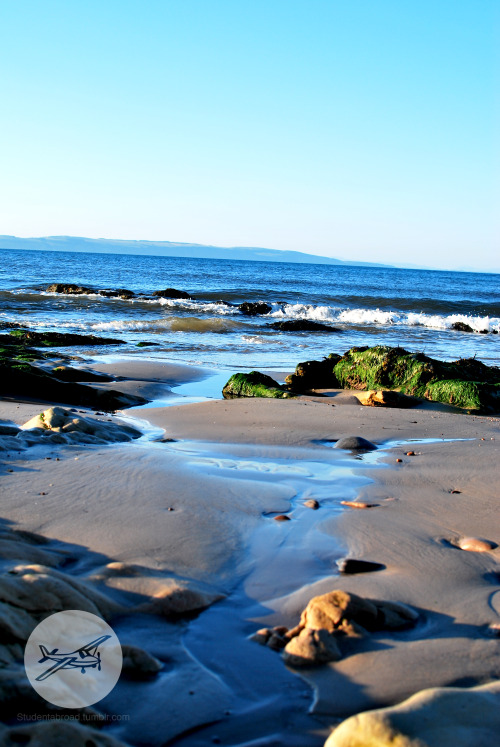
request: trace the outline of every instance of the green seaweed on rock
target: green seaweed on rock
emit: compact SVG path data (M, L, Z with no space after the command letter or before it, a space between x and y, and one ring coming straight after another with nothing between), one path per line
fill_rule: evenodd
M278 382L268 376L257 371L253 371L249 373L239 373L232 375L224 387L222 391L224 398L247 397L284 398L293 398L295 395L279 386Z

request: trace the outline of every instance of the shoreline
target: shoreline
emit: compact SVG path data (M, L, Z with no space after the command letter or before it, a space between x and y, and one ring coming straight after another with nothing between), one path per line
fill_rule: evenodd
M142 418L163 429L170 443L140 443L86 448L71 446L52 450L60 456L57 465L44 455L28 454L9 462L16 472L7 474L2 516L16 528L37 532L77 548L77 566L94 576L104 559L140 566L144 571L134 593L153 599L151 577L183 579L207 593L227 595L191 621L167 625L175 644L168 655L178 661L177 684L202 675L205 683L194 716L190 700L170 677L166 692L175 700L180 715L167 732L169 739L195 727L202 730L175 743L186 745L204 744L210 735L235 738L242 729L257 738L276 733L276 714L292 704L297 713L282 725L282 734L303 739L289 744L322 745L337 720L362 710L395 703L426 687L455 684L480 684L498 675L500 660L497 641L487 634L487 627L500 621L499 551L467 552L453 545L464 536L483 537L500 544L500 529L494 488L498 449L498 417L469 415L429 406L407 410L362 407L346 392L325 398L303 397L296 400L218 400L164 407L130 408L123 415ZM419 624L409 632L372 635L341 661L299 673L316 691L312 717L308 715L307 687L283 663L278 654L245 639L262 624L295 625L309 599L333 589L343 589L365 597L404 602L420 612ZM199 370L162 364L162 376L144 360L134 371L106 363L121 372L127 393L164 392L165 381L202 381ZM394 440L412 443L385 451L381 466L332 448L332 439L359 434L380 446ZM386 568L376 573L339 575L334 562L341 554L382 563ZM341 492L349 489L349 470L366 478L364 486L355 484L355 499L379 504L371 510L340 509ZM1 420L26 421L46 406L1 402ZM250 724L244 715L251 699L240 678L248 677L260 694L261 725ZM138 642L161 649L157 619L139 625ZM278 704L271 708L265 697L268 683L256 682L256 662L275 678L273 692ZM114 600L127 593L124 580L101 586ZM319 495L319 511L301 508L308 484L311 498ZM193 669L203 639L212 641L213 651ZM139 733L137 725L115 734L132 744ZM159 708L165 697L158 683L149 708ZM278 526L271 514L289 513L292 520ZM242 622L228 624L233 602ZM337 485L333 478L335 468L347 470ZM123 694L118 687L111 701L116 709ZM218 705L208 694L217 679ZM220 703L236 715L223 718ZM227 676L219 659L227 656ZM415 444L412 439L439 439ZM151 745L160 736L150 732ZM201 725L216 720L216 727Z

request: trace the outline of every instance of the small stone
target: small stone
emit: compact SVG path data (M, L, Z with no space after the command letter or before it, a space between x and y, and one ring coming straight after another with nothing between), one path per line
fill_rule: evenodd
M377 507L381 504L359 501L341 501L341 504L352 508L359 509L367 509Z
M280 514L276 516L275 515L274 520L280 522L289 521L290 519L291 518L283 514Z
M451 495L452 494L459 494L462 492L454 489L449 491Z
M309 499L304 502L304 506L315 510L319 508L319 503L317 500L313 499Z
M458 540L457 545L461 550L476 552L488 552L498 547L497 543L483 538L467 537L463 537Z
M372 572L385 569L386 566L380 563L352 558L344 558L337 561L337 565L340 573L349 574Z
M261 645L266 645L268 641L273 633L273 630L269 628L260 629L249 637L250 640L260 644Z
M396 461L398 463L402 463L403 460L401 458L397 458Z
M415 452L413 451L408 451L407 453L406 451L406 456L415 456Z
M334 448L349 450L355 450L368 451L377 449L376 445L364 438L359 436L350 436L339 439L336 443Z

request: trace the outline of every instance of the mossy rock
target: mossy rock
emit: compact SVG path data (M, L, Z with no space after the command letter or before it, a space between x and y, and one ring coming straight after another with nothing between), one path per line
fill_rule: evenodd
M320 361L307 361L299 363L296 367L294 374L287 376L285 380L290 389L294 391L301 392L316 389L325 389L338 388L340 385L334 371L336 363L340 360L340 356L336 354L332 354Z
M395 389L409 395L437 401L480 412L495 411L499 409L498 388L500 381L500 369L493 367L489 367L474 359L463 359L452 362L443 362L429 357L421 353L412 353L402 348L393 348L385 346L377 346L372 348L351 348L335 365L334 372L342 388L359 389Z
M239 373L232 375L222 390L223 397L226 399L240 397L292 398L295 395L280 387L278 383L270 377L257 371L253 371L249 373Z

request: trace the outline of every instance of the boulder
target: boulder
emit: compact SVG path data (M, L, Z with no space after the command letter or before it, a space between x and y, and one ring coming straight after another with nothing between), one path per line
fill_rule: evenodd
M119 289L109 289L99 290L99 295L106 297L113 298L117 297L123 300L127 300L131 299L135 297L135 293L128 289L121 288Z
M61 294L72 295L93 294L97 292L95 289L85 286L81 286L76 284L70 283L66 284L58 283L49 285L46 289L46 292L56 293Z
M377 449L376 445L364 438L359 436L349 436L341 438L337 441L334 448L349 450L353 451L357 450L368 451Z
M283 651L283 660L289 665L296 668L310 667L332 661L338 661L342 656L335 636L323 629L316 629L304 628L299 634L291 639L286 645Z
M292 398L294 395L281 387L275 380L268 376L257 371L253 371L247 374L245 373L239 373L232 375L222 390L223 398L228 399L238 397L256 397L279 398Z
M356 392L355 396L362 405L366 406L383 407L400 408L404 409L414 407L419 403L418 399L394 390L367 390Z
M272 310L272 306L264 302L244 302L238 306L239 311L243 314L249 316L255 316L259 315L268 314Z
M471 688L448 687L427 689L417 693L398 705L358 714L343 721L332 733L325 743L325 747L490 747L497 745L500 732L500 682L496 681L489 684Z
M167 298L172 299L185 299L189 300L192 298L187 292L179 290L172 288L167 288L163 290L154 291L152 295L155 297Z
M281 331L288 331L292 332L301 331L326 332L330 333L342 331L340 329L312 320L301 319L301 320L280 321L269 324L268 326L273 329Z
M337 388L340 386L334 372L335 365L340 359L340 355L332 354L320 361L307 361L299 363L296 367L294 374L287 376L285 380L290 389L299 392L315 389L324 389Z
M474 329L469 325L465 323L461 322L456 322L451 325L450 329L463 332L472 333L474 332Z

